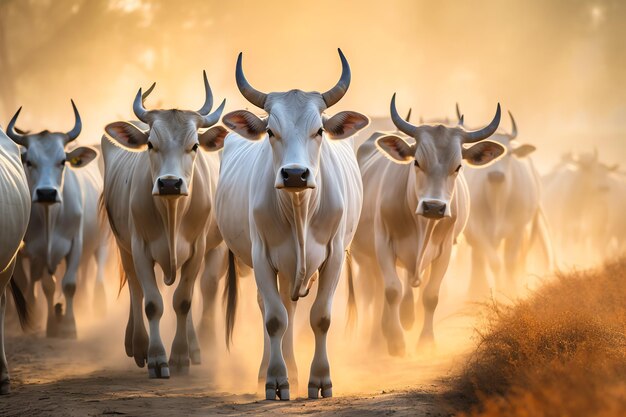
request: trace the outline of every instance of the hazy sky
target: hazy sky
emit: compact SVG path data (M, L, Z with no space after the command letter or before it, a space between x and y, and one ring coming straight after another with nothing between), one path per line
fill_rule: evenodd
M537 158L547 165L570 146L583 151L597 145L606 161L618 162L626 156L626 2L616 0L432 1L398 0L376 1L276 1L24 0L0 0L0 119L4 127L18 106L24 105L20 125L28 129L68 130L73 125L69 97L75 99L84 118L83 143L98 142L104 123L131 116L132 100L138 87L157 81L157 88L146 105L197 109L203 102L201 71L206 68L216 101L227 98L227 111L248 106L237 90L233 79L237 53L243 50L245 74L254 86L265 91L290 89L325 90L335 83L341 71L336 48L341 47L351 64L353 79L349 92L333 111L349 109L386 117L391 94L398 92L398 106L402 113L412 106L415 117L435 118L454 115L454 105L458 100L470 126L489 122L498 101L516 115L521 139L538 146ZM509 119L503 118L503 127L509 129Z

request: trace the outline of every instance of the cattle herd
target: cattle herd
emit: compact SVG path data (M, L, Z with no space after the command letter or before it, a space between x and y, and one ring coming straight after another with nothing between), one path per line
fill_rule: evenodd
M434 340L433 320L442 284L458 242L465 241L471 254L469 297L477 300L493 291L513 297L524 283L527 258L533 247L538 248L546 271L567 265L569 253L621 251L626 228L621 209L626 182L616 167L599 162L598 154L569 154L543 179L529 157L536 147L517 141L517 126L511 114L512 131L500 130L501 104L486 127L470 129L457 107L458 123L413 123L399 116L393 95L389 112L397 132L375 132L356 149L353 137L370 123L369 118L352 110L330 115L326 112L346 94L352 78L348 61L339 49L342 71L338 83L325 93L294 91L265 93L255 89L245 78L241 53L236 63L236 83L242 95L264 115L241 109L222 116L225 100L214 111L211 87L204 73L205 102L199 110L147 110L143 102L155 87L138 91L132 107L137 121L116 121L105 126L100 149L73 146L83 124L73 101L75 124L71 131L30 133L16 127L20 108L0 136L0 280L2 324L7 302L4 288L9 287L21 322L26 325L36 301L36 286L39 281L47 302L46 336L77 338L74 297L96 269L92 304L98 313L105 314L104 266L110 256L119 254L122 270L121 284L129 287L130 305L125 337L125 352L153 378L168 378L171 372L183 374L200 361L200 344L190 310L198 275L205 312L212 311L219 283L224 281L226 344L231 344L238 298L238 276L252 269L264 322L264 344L259 376L263 379L266 399L290 399L290 381L298 380L294 350L294 316L298 299L307 296L317 281L309 318L316 344L308 384L308 398L333 396L326 342L334 296L344 268L348 271L348 306L356 308L355 289L372 317L372 337L385 341L388 354L402 357L406 352L404 331L415 321L413 288L419 288L423 317L419 346L430 346ZM166 286L178 282L173 297L177 328L168 357L159 329L165 306L158 283L162 276ZM4 350L4 328L1 324L0 394L10 392L8 367ZM198 331L212 333L215 319L204 313ZM62 303L56 303L56 271L62 271ZM101 152L104 168L91 163Z

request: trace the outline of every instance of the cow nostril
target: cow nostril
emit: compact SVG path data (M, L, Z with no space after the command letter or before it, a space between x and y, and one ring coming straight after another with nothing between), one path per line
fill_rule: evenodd
M175 187L178 189L180 189L181 188L183 183L182 179L177 179L179 180L175 183Z
M159 178L157 181L158 186L160 187L164 187L165 185L163 181L161 181L163 180Z
M281 173L283 180L288 180L289 178L289 174L286 169L282 169L281 172Z
M309 171L308 169L305 169L301 176L301 179L304 181L306 181L308 177Z

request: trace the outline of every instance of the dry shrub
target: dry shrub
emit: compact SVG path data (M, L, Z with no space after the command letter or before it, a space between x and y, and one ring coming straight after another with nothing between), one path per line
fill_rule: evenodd
M479 333L480 342L457 381L457 390L474 404L471 416L535 416L626 416L626 258L606 265L600 269L559 275L555 280L543 286L532 296L511 306L491 305L484 328Z

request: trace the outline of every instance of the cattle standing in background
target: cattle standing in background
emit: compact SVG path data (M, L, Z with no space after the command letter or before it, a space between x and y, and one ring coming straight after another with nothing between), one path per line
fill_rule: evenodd
M326 348L326 337L330 324L332 300L340 276L345 252L351 241L357 224L362 202L362 186L351 140L345 140L367 125L368 117L347 110L329 118L324 111L342 99L350 83L350 68L343 54L339 51L342 64L342 75L337 85L323 94L298 90L266 94L254 89L247 81L243 73L240 53L237 63L236 80L240 91L247 100L268 113L268 117L262 119L247 111L236 111L225 115L222 122L236 133L228 135L224 151L216 201L218 223L228 246L246 264L254 269L264 320L264 353L259 375L261 380L266 373L266 398L287 400L291 394L283 351L286 357L292 383L297 383L297 371L293 349L293 320L297 299L307 295L314 281L319 280L317 295L310 312L310 323L315 336L315 349L308 386L308 398L329 397L333 394Z
M27 229L31 207L28 183L22 167L20 152L17 146L0 129L0 231L0 292L0 394L8 394L10 390L9 370L4 348L4 320L6 305L6 289L12 275L16 261L17 253L19 247ZM26 316L26 306L15 283L11 282L11 287L21 323L25 324Z
M520 144L517 140L517 127L511 112L512 133L498 132L490 138L507 149L507 155L485 169L468 169L465 173L470 195L471 212L464 234L472 250L472 266L469 292L472 299L479 299L490 293L487 277L489 267L494 277L497 291L513 296L517 293L520 275L525 271L527 257L532 243L538 238L548 267L552 267L552 257L551 244L541 203L541 187L540 178L528 155L535 151L535 147L528 144ZM499 248L504 245L503 261ZM459 122L463 119L457 107Z
M619 166L609 166L599 161L597 150L592 153L584 153L567 157L549 174L544 179L545 194L542 199L553 232L559 267L588 266L604 258L608 244L619 223L610 220L623 216L622 207L615 199L623 189L620 185L619 177L615 172Z
M400 304L402 284L397 271L398 266L408 272L410 285L416 287L425 284L421 295L425 311L423 327L419 343L430 343L433 339L433 317L438 301L440 285L447 269L454 241L465 225L469 210L469 200L466 183L461 172L462 160L476 167L489 163L505 152L504 147L497 143L483 140L496 132L500 119L500 105L492 122L482 130L468 132L460 127L446 127L442 125L412 125L401 118L396 110L394 93L391 103L391 117L398 130L412 138L415 143L411 144L395 134L376 133L358 149L357 157L363 180L364 192L364 203L359 225L352 247L353 259L360 265L360 280L367 280L366 286L374 287L375 305L374 317L382 317L382 332L386 339L389 354L401 357L405 352L405 343L400 318ZM462 145L478 142L467 149Z
M25 148L23 156L33 204L23 252L30 265L30 278L29 291L32 295L34 283L41 280L48 307L46 333L48 337L59 336L76 339L76 326L74 314L74 299L78 270L84 266L83 247L86 239L99 239L99 235L92 232L91 227L98 224L97 202L101 187L101 181L95 172L83 168L97 156L96 150L88 147L79 147L66 154L65 147L79 136L82 126L79 113L72 101L76 125L67 133L43 131L36 134L21 134L13 128L22 108L17 111L8 126L7 133L15 142ZM66 304L64 316L60 310L60 305L54 305L55 285L54 273L63 259L67 267L61 283ZM69 163L71 169L65 169Z
M105 165L104 201L110 223L119 247L123 268L128 278L131 306L125 341L127 355L134 358L139 367L148 364L149 378L167 378L171 375L166 354L161 338L159 326L163 310L163 301L157 285L154 270L155 262L163 271L166 285L173 285L179 268L182 276L172 299L177 319L176 333L172 346L169 365L182 374L189 372L190 357L197 364L200 360L200 352L190 314L193 287L206 254L217 248L223 242L214 218L213 201L219 167L218 150L222 148L227 131L221 126L212 126L218 121L226 101L212 114L213 96L204 73L205 103L199 111L167 110L145 110L140 89L133 103L134 114L150 128L145 131L128 122L115 122L106 126L106 132L122 146L116 144L104 135L101 142ZM150 334L148 339L144 325L142 305L145 296L145 314L149 322ZM209 262L204 268L217 268ZM198 129L208 129L199 134Z

